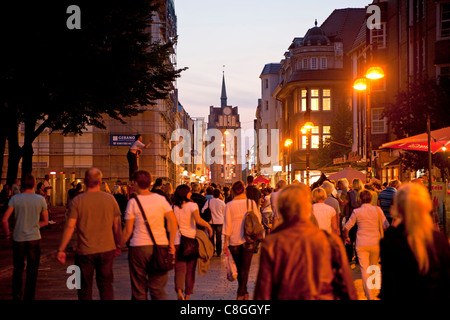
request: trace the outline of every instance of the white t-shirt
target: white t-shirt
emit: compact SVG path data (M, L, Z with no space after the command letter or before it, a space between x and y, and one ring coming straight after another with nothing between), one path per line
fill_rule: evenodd
M209 207L211 211L211 217L212 217L211 221L206 221L212 224L223 224L224 220L225 208L226 204L221 200L217 198L213 198L213 199L208 200L205 204L202 209L202 214L205 210L205 209Z
M178 206L174 205L174 211L178 224L178 229L174 244L176 245L180 244L181 234L186 237L193 239L195 239L196 235L196 225L193 213L198 209L198 205L194 202L188 202L183 204L181 210Z
M223 228L223 234L230 237L229 241L229 245L235 246L240 245L246 242L244 236L244 219L246 215L247 211L247 200L248 202L248 209L251 210L253 201L253 211L256 215L261 224L261 214L259 210L257 205L254 200L246 199L240 199L236 200L232 200L226 204L225 213L225 218Z
M332 218L336 216L336 212L334 208L324 203L316 203L312 205L313 213L318 223L319 228L325 230L330 233L332 232L331 224L332 220Z
M164 197L155 193L148 195L137 195L140 201L144 210L152 232L156 242L159 245L168 245L169 243L166 232L164 214L172 210L170 205ZM134 219L134 227L132 237L130 241L130 246L137 246L154 245L143 219L142 214L135 199L130 199L127 205L125 216L125 220Z
M145 144L138 140L137 140L131 145L130 150L138 150L140 148L144 148L145 146Z

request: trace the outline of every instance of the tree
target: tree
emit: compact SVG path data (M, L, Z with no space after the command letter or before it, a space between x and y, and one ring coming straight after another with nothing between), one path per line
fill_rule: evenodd
M343 97L335 106L335 110L333 114L333 118L331 123L330 138L325 140L324 143L319 146L319 152L320 156L316 161L319 167L324 167L333 163L333 159L341 157L351 151L352 135L352 111Z
M399 92L394 102L387 105L382 116L387 117L388 121L397 137L402 138L423 133L427 131L427 117L430 117L431 123L431 130L436 130L450 125L450 113L448 109L450 104L450 81L441 78L438 84L435 79L424 78L410 83L407 89ZM428 169L428 156L426 152L404 151L400 158L403 167L407 170L413 170ZM436 153L433 157L433 164L440 168L443 175L449 177L448 160L445 156Z
M89 125L105 128L103 119L105 115L125 123L124 119L142 112L141 106L154 104L154 100L165 98L173 88L172 82L181 75L181 69L176 70L169 60L176 38L166 43L151 43L150 29L154 12L158 10L159 0L110 1L77 1L81 14L81 29L67 29L66 20L71 16L65 12L73 1L43 2L28 4L26 10L15 3L1 6L1 31L6 55L0 63L0 86L5 89L0 95L1 113L9 115L5 120L9 149L8 182L13 181L17 175L18 164L23 155L22 176L32 171L32 142L47 128L52 132L59 130L64 134L72 133L79 134ZM17 129L20 123L24 124L25 130L23 147L18 146ZM3 154L2 143L5 132L1 132L0 149Z

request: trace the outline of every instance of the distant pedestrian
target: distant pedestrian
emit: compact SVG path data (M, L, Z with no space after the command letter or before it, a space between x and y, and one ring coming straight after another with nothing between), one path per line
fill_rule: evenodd
M12 196L16 195L21 193L21 188L20 181L19 179L15 179L15 181L13 185L12 186Z
M356 223L358 227L357 231L355 248L361 269L362 280L364 292L368 300L372 300L375 299L375 290L368 287L367 282L369 275L367 272L368 267L374 265L378 265L379 255L380 252L379 243L385 230L390 226L381 209L377 206L371 205L372 197L372 193L368 190L364 190L360 192L360 199L361 207L354 210L344 228L344 238L347 239L349 231Z
M310 300L357 299L356 293L350 269L345 257L345 251L341 239L334 234L329 235L324 231L313 225L310 218L311 214L311 193L310 188L303 184L295 184L284 188L279 195L277 205L284 222L266 238L262 244L259 268L255 291L255 300Z
M49 224L53 224L57 223L52 219L52 214L50 209L51 205L51 195L53 187L50 181L50 176L47 174L46 174L43 181L44 189L47 195L46 194L46 199L48 208L49 220Z
M399 221L399 225L388 229L380 244L380 253L382 269L380 298L384 300L399 301L424 301L435 300L450 301L450 247L447 235L433 229L433 220L430 214L432 210L432 202L427 189L421 185L414 182L400 187L396 193L392 212L395 219Z
M222 233L224 220L225 210L226 205L223 200L220 199L221 193L219 189L214 189L213 194L213 199L207 201L202 210L203 213L206 208L209 208L211 211L211 215L212 219L209 222L211 226L213 231L210 235L211 244L215 245L215 252L218 257L220 257L222 250Z
M276 191L271 194L270 202L271 202L272 209L274 220L272 229L274 229L283 222L281 214L279 214L278 208L278 204L277 199L281 191L287 184L288 183L284 180L279 180L277 184L277 186Z
M43 197L35 193L34 189L36 181L33 175L27 175L23 180L23 193L12 196L8 203L8 207L5 212L2 221L7 239L11 239L8 220L13 213L15 214L15 223L14 230L12 234L13 248L13 288L12 295L14 300L34 300L38 271L40 260L40 238L41 240L40 228L47 226L48 222L48 218L47 203ZM25 266L24 260L27 259L25 290L23 292L22 283L23 271Z
M133 300L148 300L148 290L152 300L167 300L167 295L165 289L168 279L168 272L163 272L155 271L151 265L155 245L145 224L144 215L146 216L151 231L158 246L169 246L171 255L175 255L175 251L174 242L176 234L176 220L172 209L166 198L156 193L150 192L151 177L150 172L141 170L134 173L133 180L137 194L137 198L141 204L144 212L141 211L135 198L130 199L126 208L125 221L125 226L123 231L122 240L123 245L130 240L128 257Z
M262 221L264 226L265 231L265 235L269 235L271 230L273 227L273 212L271 202L271 197L272 189L270 186L262 190L262 192L264 196L264 200L262 205L261 208Z
M392 180L386 188L379 193L378 198L378 205L383 211L390 224L392 224L393 220L390 211L390 209L393 204L395 195L397 190L400 186L400 182L397 180Z
M339 219L341 211L340 210L340 206L339 202L336 197L336 196L333 195L333 192L335 192L337 196L337 191L332 183L328 181L324 181L322 185L321 186L325 191L327 195L326 199L325 199L324 203L330 206L335 210L336 214L334 218L336 221L337 225L339 225ZM340 235L340 230L339 228L337 229L338 235Z
M213 235L213 231L209 223L202 219L199 213L198 206L191 199L191 189L186 185L181 185L176 188L174 196L174 212L178 226L178 232L175 241L176 254L175 273L175 289L179 300L189 300L194 291L195 277L198 255L198 242L196 238L197 229L196 225L202 226L208 230L209 235ZM195 253L185 257L183 250L183 243L193 243L197 248Z
M232 191L235 196L232 201L226 204L223 231L225 238L223 250L225 254L231 253L236 264L238 273L238 285L237 300L249 300L249 295L247 289L247 284L252 257L255 249L255 244L249 244L244 237L244 220L246 215L249 210L252 210L258 218L259 222L262 223L260 213L257 205L255 201L247 198L244 185L242 181L236 181L232 187Z
M100 191L102 179L102 172L96 168L92 168L86 171L84 180L87 190L73 199L72 204L69 208L68 219L62 237L57 256L57 260L63 264L67 261L65 250L75 230L78 236L78 243L76 252L75 263L81 270L81 287L78 291L78 300L92 300L92 290L94 271L96 274L97 286L102 300L114 300L113 283L113 260L120 253L121 241L121 215L119 207L113 196L107 193Z
M349 214L347 220L348 222L349 217L352 215L353 211L361 206L360 199L359 195L362 190L364 190L364 185L361 179L356 178L352 180L352 190L348 191L349 207ZM358 226L356 224L350 231L346 240L345 243L346 250L349 263L356 262L354 263L358 263L358 258L355 252L355 248L354 247L356 239L357 231ZM353 257L355 260L353 261Z
M336 212L334 208L324 203L327 197L327 193L323 188L319 187L312 191L312 201L313 199L312 211L317 221L319 228L325 230L329 233L333 233L339 236L338 227L338 222L336 218Z

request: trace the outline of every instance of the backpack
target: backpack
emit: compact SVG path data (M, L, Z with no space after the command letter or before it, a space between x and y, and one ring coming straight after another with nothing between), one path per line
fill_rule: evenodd
M259 221L257 216L256 215L253 211L253 200L252 203L252 210L248 210L248 198L247 201L247 211L246 215L244 219L244 237L247 243L253 243L258 241L262 241L264 238L264 229L262 225Z

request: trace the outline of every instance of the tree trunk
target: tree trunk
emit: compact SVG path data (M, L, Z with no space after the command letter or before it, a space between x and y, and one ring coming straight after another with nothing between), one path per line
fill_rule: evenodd
M20 160L22 156L22 150L18 143L18 124L9 124L8 137L8 154L9 152L8 161L7 184L11 186L17 178Z
M22 167L22 177L32 173L32 164L34 151L33 150L33 145L35 131L37 120L35 119L27 119L25 122L25 134L24 143L22 148L23 152Z

